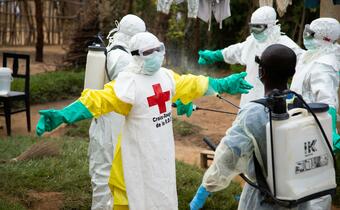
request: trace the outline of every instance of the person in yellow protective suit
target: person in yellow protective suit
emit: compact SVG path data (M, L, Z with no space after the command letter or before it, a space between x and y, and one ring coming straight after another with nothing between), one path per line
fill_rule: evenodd
M220 79L202 76L186 75L181 76L170 70L161 67L164 57L165 49L163 44L152 33L144 32L133 36L128 46L134 59L118 76L116 80L106 84L103 90L95 90L85 89L78 100L61 110L40 110L41 117L37 125L37 134L41 135L46 131L50 131L63 123L73 123L80 120L94 117L96 118L106 113L114 111L127 117L121 137L121 155L123 171L123 176L125 181L128 206L114 206L114 209L147 210L178 210L176 184L174 141L173 137L171 103L179 99L185 104L202 96L216 93L246 93L253 87L243 79L247 73L236 74ZM118 160L115 155L114 164ZM117 189L113 188L114 194Z
M114 199L108 185L113 158L115 148L119 153L119 147L116 147L118 136L122 129L124 123L125 117L114 112L112 112L95 119L93 119L89 130L89 135L90 139L88 155L89 157L89 173L91 177L92 191L92 203L91 210L112 210L114 201L119 203L119 197ZM128 44L131 37L137 33L146 31L146 27L144 21L137 16L130 14L123 16L120 22L116 22L116 28L112 29L108 37L109 41L109 44L107 48L107 76L112 80L129 64L132 59L132 56L129 51Z

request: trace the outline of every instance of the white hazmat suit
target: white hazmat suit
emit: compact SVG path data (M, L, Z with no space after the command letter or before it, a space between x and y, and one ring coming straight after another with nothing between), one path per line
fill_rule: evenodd
M223 49L222 52L224 59L226 63L234 64L238 63L246 66L246 72L248 73L246 79L246 80L255 87L247 94L242 94L240 104L241 107L250 101L258 99L264 96L264 87L258 77L258 65L255 61L255 55L260 56L264 50L270 45L275 44L281 44L286 46L290 48L295 52L298 57L302 52L299 46L286 35L281 35L280 25L276 25L276 13L273 7L265 6L261 7L254 12L251 17L251 24L266 24L267 28L262 32L265 39L260 41L253 32L244 42L235 44Z
M264 87L258 77L258 65L255 61L255 56L261 56L262 52L270 45L275 44L281 44L290 48L294 51L298 58L302 51L299 46L286 35L281 35L281 30L280 25L277 25L276 12L272 7L264 6L257 9L251 16L251 21L249 25L251 33L244 42L238 43L227 47L221 50L211 51L209 50L199 51L200 57L198 63L201 64L211 64L218 61L223 61L227 63L234 64L238 63L246 66L247 75L246 80L255 87L247 94L242 94L240 104L241 107L250 101L258 99L264 96Z
M340 46L335 42L340 36L340 26L338 21L332 18L320 18L315 20L309 25L305 25L304 40L304 44L307 49L302 55L301 58L297 64L296 70L296 74L294 75L290 89L302 95L305 100L310 103L314 102L325 103L330 106L329 113L332 117L333 137L333 147L334 151L340 151L340 137L337 133L336 129L337 111L339 106L338 97L339 80L340 60Z
M296 70L296 74L294 75L290 89L293 90L302 95L305 100L310 103L313 102L320 102L325 103L338 109L338 93L339 81L340 59L340 48L338 44L334 43L340 36L340 27L339 22L331 18L320 18L313 21L310 25L310 29L315 32L314 39L314 48L306 51L302 54L301 58L297 64ZM330 39L330 41L323 40L325 37Z
M89 130L90 141L89 150L89 173L91 177L91 181L93 190L92 199L92 210L112 210L113 206L113 198L108 183L114 152L114 148L117 142L117 138L120 133L125 120L125 116L112 112L93 120ZM132 36L140 32L144 32L146 28L144 21L137 16L129 14L123 17L119 23L116 22L116 28L111 31L108 37L110 39L107 49L107 67L110 80L115 79L119 72L131 62L132 58L127 45ZM115 47L120 46L120 49Z

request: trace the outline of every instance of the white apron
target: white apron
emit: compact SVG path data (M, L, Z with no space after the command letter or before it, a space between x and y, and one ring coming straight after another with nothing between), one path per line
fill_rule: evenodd
M125 102L132 104L132 109L127 117L123 128L122 143L121 147L125 182L129 205L129 210L174 210L178 209L176 186L175 159L174 140L173 135L172 124L171 99L174 93L174 80L167 71L162 69L150 76L125 71L119 74L114 88L118 98Z

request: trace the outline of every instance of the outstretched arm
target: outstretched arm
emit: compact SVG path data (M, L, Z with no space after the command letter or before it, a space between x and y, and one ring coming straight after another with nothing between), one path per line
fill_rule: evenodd
M211 50L201 50L198 52L199 56L198 64L203 65L212 64L216 62L224 62L228 63L233 64L239 63L244 65L244 62L242 62L242 51L244 47L244 42L240 43L238 43L230 46L223 49L213 51Z
M41 116L39 120L37 125L36 130L37 135L41 136L44 132L53 130L63 123L71 124L81 120L97 117L102 115L113 111L123 115L128 115L131 109L132 105L124 102L119 99L116 95L114 90L114 86L115 82L113 81L107 84L106 84L103 90L95 90L85 89L82 93L81 97L76 101L64 108L60 110L42 110L38 112Z
M175 93L173 98L173 102L176 102L179 98L183 104L188 104L193 100L197 98L201 97L205 95L210 95L224 93L234 94L243 93L248 93L253 86L244 80L244 77L248 74L244 72L237 74L233 74L227 77L221 78L214 78L202 76L197 76L189 74L187 75L180 75L170 70L169 71L173 78L175 83Z

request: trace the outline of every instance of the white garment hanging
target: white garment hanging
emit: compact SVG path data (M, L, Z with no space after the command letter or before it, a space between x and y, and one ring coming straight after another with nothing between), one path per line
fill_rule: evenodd
M280 17L282 17L286 12L287 7L292 4L292 0L276 0L276 7L277 7L276 9ZM274 0L259 0L259 7L265 6L269 6L273 7Z
M277 10L278 13L281 18L286 12L288 5L291 5L292 4L292 0L276 0Z
M188 17L191 18L197 18L197 16L199 8L199 0L187 0L188 6Z
M166 14L168 14L170 10L171 5L173 2L173 0L158 0L157 3L157 11L162 12ZM178 2L177 0L176 2Z
M208 29L210 32L212 13L213 13L216 20L220 25L220 30L222 27L222 21L231 15L230 8L230 0L199 0L199 7L197 17L206 22L210 24Z
M157 3L157 10L166 14L170 14L169 13L172 3L174 3L179 4L184 2L186 0L158 0ZM187 0L188 8L188 17L191 18L197 18L198 11L199 7L199 0Z

